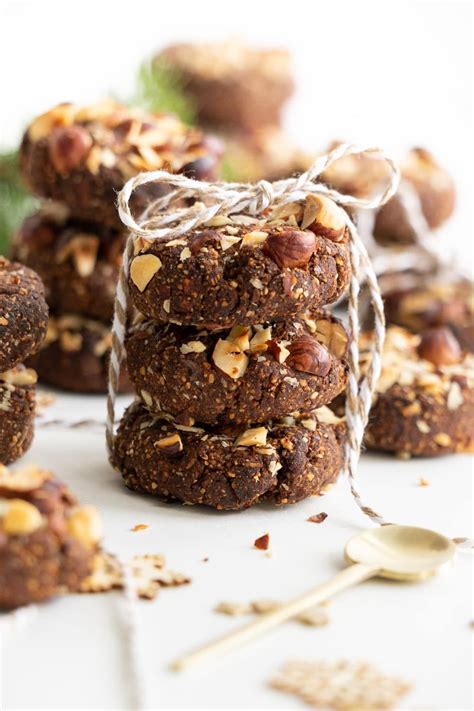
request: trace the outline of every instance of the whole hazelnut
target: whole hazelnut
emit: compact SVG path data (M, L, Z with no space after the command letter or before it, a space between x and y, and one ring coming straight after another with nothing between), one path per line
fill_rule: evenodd
M88 131L80 126L74 125L55 128L51 134L48 146L50 159L57 171L61 173L67 173L80 165L89 152L92 146L92 140Z
M309 195L306 200L302 226L311 230L317 235L328 239L334 242L339 242L343 240L345 234L346 224L344 211L331 199L325 196L319 195Z
M286 229L282 231L271 233L263 244L263 251L269 257L281 268L287 267L292 268L306 266L310 260L314 252L316 240L313 232L293 229Z
M422 358L431 362L436 366L449 365L460 362L462 355L461 346L449 328L438 327L424 331L417 349L418 355Z
M328 374L331 368L331 357L328 349L314 338L310 336L302 336L288 346L290 354L286 361L287 365L297 370L324 377Z

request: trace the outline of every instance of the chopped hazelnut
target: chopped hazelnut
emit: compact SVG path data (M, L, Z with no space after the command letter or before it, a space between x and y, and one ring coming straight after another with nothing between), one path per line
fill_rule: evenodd
M152 278L158 272L162 265L161 261L157 256L150 254L143 254L135 257L132 262L130 269L130 275L132 282L136 285L140 292L144 291Z

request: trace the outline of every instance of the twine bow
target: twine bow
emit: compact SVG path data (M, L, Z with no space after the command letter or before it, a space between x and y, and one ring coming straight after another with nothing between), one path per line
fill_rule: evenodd
M130 232L124 252L116 296L112 333L112 347L109 369L106 434L109 457L112 453L114 442L115 403L124 348L128 299L128 273L135 239L140 237L144 244L157 240L176 238L205 223L215 216L243 213L257 217L269 207L276 208L292 202L302 201L311 194L328 196L344 207L358 209L374 209L386 203L396 192L400 177L396 163L378 148L341 144L328 154L318 158L310 168L299 176L277 181L273 183L263 180L255 184L199 182L183 176L160 171L141 174L129 180L118 196L119 217ZM349 235L350 262L352 271L349 290L349 325L351 336L349 352L349 376L346 406L347 441L346 450L346 466L352 494L362 512L379 524L385 523L384 519L371 508L363 503L357 482L357 466L364 432L370 410L373 392L381 370L381 358L385 333L385 322L382 300L375 273L366 249L350 216L344 212ZM344 156L363 153L386 162L390 169L390 181L381 193L368 199L342 194L318 181L319 176L332 164ZM363 378L359 381L359 349L358 344L360 328L358 309L359 288L363 273L368 285L375 319L375 334L370 365ZM169 192L153 201L137 220L131 213L130 201L134 190L149 183L165 186ZM190 198L195 201L191 207L179 208L175 206Z

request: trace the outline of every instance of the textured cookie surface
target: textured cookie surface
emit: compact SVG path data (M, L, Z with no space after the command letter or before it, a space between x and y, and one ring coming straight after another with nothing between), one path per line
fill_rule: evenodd
M179 119L167 114L151 114L136 108L131 109L111 101L106 101L91 106L83 107L68 103L57 105L34 120L27 129L19 152L23 176L33 191L40 196L68 204L72 214L81 218L122 227L116 208L117 194L128 179L144 171L163 169L175 173L182 173L202 179L214 177L221 146L214 140L207 139L199 129L186 127ZM139 214L151 198L163 193L155 188L145 187L135 192L131 207Z
M49 207L26 218L14 237L12 249L14 257L36 271L43 280L47 301L53 312L71 312L106 321L112 320L115 293L125 240L125 235L120 231L94 223L70 218L65 208L59 206L54 211Z
M30 269L19 264L0 257L0 372L10 369L24 360L38 349L46 333L48 318L48 309L44 296L44 288L38 275Z
M116 439L113 462L128 487L142 493L149 493L170 501L175 500L190 504L203 504L221 510L240 510L264 501L279 504L294 503L309 496L321 494L334 482L343 464L343 424L323 424L313 415L299 422L291 418L286 419L287 424L262 426L244 430L235 426L225 429L190 427L172 424L154 417L140 403L135 403L125 412ZM334 417L330 412L331 423Z
M345 388L347 377L346 355L348 338L343 326L330 316L309 313L288 321L256 326L239 326L227 331L213 332L174 325L158 326L150 321L138 323L132 330L126 342L128 371L139 395L153 412L167 412L184 424L191 424L195 421L212 424L264 422L297 411L308 412L328 403Z
M177 239L149 242L137 237L135 245L136 254L131 262L129 283L132 300L140 312L156 321L200 325L214 329L286 319L306 309L315 309L334 301L347 289L350 273L348 241L343 211L330 200L309 195L304 204L294 203L276 209L272 214L260 219L246 215L216 216L205 225Z
M48 472L30 465L23 468L12 471L0 465L0 608L12 608L44 600L64 590L75 591L90 572L101 531L97 512L89 507L80 507L65 485Z
M90 319L74 314L65 314L62 316L50 318L46 339L40 351L29 362L37 371L41 381L65 390L86 393L107 392L108 361L111 344L111 328L100 321ZM126 393L132 389L125 371L122 367L121 390Z
M394 326L388 329L383 359L383 367L365 436L365 443L369 448L399 453L409 456L434 456L454 452L474 452L474 355L463 354L450 332L445 329L434 329L422 337L411 334L403 329ZM441 364L440 359L450 360L450 363Z
M35 385L38 378L34 370L25 368L21 364L14 368L0 373L0 464L8 464L17 460L28 450L33 440L35 409Z

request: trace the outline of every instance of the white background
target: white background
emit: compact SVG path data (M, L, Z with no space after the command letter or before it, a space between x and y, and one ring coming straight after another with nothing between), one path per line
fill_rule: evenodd
M452 572L424 585L411 586L374 582L347 593L334 603L333 622L326 629L306 630L290 624L228 659L183 678L166 674L166 663L178 653L235 624L210 612L214 604L224 599L246 600L257 597L288 598L339 569L344 540L367 524L351 501L344 480L324 499L277 511L257 509L233 516L167 506L127 493L107 466L101 434L40 431L27 459L54 468L86 501L100 506L107 524L106 547L124 552L165 552L172 567L191 574L195 582L188 588L165 591L157 602L141 605L142 647L150 708L300 708L299 702L267 689L266 680L288 658L368 659L385 670L416 682L403 708L466 711L473 706L468 672L472 661L470 621L472 589L469 557L461 556ZM458 213L442 231L446 245L454 240L464 263L472 257L472 38L471 3L333 2L276 1L124 2L48 2L1 2L0 68L1 78L0 146L13 145L30 116L64 100L89 102L108 92L130 95L136 70L143 57L167 42L240 36L254 43L286 46L293 52L299 89L286 115L288 130L300 145L317 149L335 137L378 144L396 152L416 143L429 146L455 175L459 193ZM10 639L5 650L3 704L4 709L120 709L128 707L126 659L118 619L118 595L71 598L44 605L30 628ZM469 535L472 465L467 457L401 463L394 459L365 457L361 468L368 502L394 520L435 527L450 536ZM103 415L102 401L62 399L67 412ZM254 538L269 530L275 557L266 558L251 548ZM308 515L325 509L330 517L321 527L305 522ZM129 527L141 522L152 524L147 532L132 534ZM431 480L428 488L415 486L421 475Z

